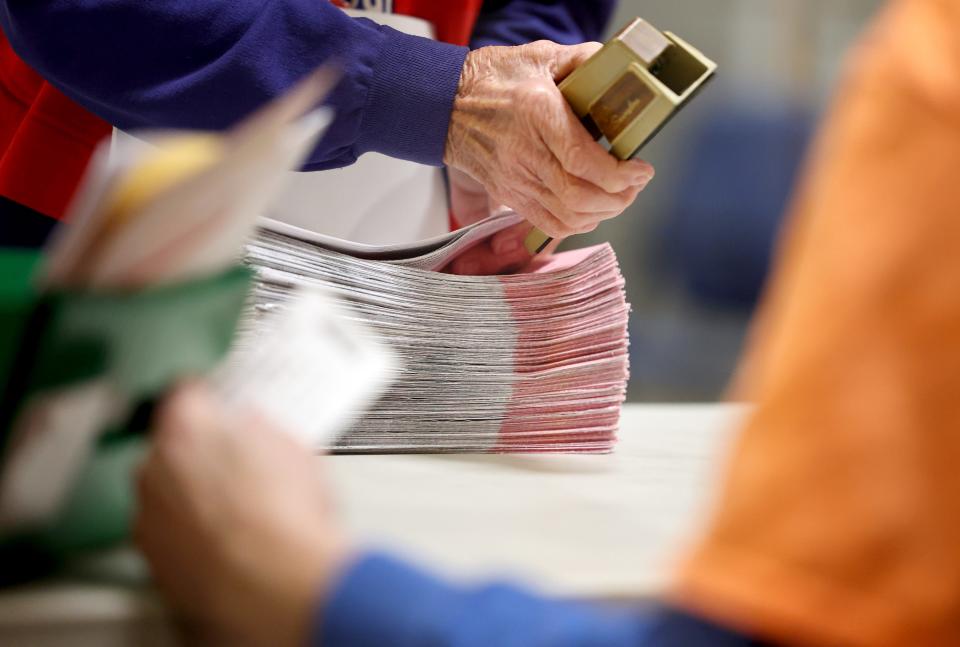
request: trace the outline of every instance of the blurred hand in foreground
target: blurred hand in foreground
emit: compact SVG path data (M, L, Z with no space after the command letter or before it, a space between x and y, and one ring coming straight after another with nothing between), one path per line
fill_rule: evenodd
M156 419L152 448L139 476L139 509L134 534L160 589L178 611L204 629L249 645L301 645L307 637L312 612L348 559L348 543L331 519L330 503L317 461L307 449L257 415L230 416L200 384L182 386L166 400Z

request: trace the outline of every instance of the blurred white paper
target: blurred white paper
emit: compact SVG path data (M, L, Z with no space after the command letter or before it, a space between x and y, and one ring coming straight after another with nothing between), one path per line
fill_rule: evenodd
M388 384L397 368L396 358L368 327L360 322L350 309L318 289L302 289L293 300L270 314L272 321L260 334L241 337L232 355L213 380L220 395L231 405L238 407L252 406L279 424L311 449L327 448L354 420L356 413L367 409Z

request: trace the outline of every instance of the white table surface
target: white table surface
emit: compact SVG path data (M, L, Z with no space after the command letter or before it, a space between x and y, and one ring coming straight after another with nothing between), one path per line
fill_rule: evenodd
M509 577L551 594L588 599L643 599L661 590L710 503L732 432L743 410L729 405L633 405L624 408L619 445L613 454L600 456L469 456L340 456L324 459L324 467L331 476L344 521L363 544L386 548L458 579ZM173 640L162 606L147 585L129 580L125 583L67 580L0 591L0 645L169 645Z

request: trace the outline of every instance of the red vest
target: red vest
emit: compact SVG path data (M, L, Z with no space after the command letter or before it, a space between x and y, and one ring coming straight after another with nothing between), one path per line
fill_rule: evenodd
M34 210L58 219L62 217L97 143L111 132L110 125L79 106L54 88L16 56L4 35L0 31L0 194Z
M0 31L0 195L56 219L62 218L97 143L111 133L111 126L74 102L48 83L14 53L4 34ZM375 5L392 7L394 13L419 17L433 23L439 40L466 45L483 0L451 0L440 2L433 0L382 0ZM336 4L363 7L364 1L336 2Z

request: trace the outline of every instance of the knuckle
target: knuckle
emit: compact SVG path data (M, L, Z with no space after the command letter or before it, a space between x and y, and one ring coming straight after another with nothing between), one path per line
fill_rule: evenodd
M555 90L539 79L532 79L519 85L517 89L521 103L533 111L532 116L537 117L543 117L544 113L543 111L555 101Z
M629 190L630 184L630 180L626 178L622 178L618 177L614 174L602 174L598 179L598 184L604 191L613 196L619 196L624 190Z
M636 196L634 195L630 195L618 194L616 197L615 202L609 210L619 213L623 211L631 205Z
M555 210L553 214L558 220L566 226L573 228L580 226L584 223L581 215L570 209L564 206L562 206Z
M576 211L585 211L591 206L594 200L594 196L578 182L572 181L569 177L563 190L563 197L566 204Z
M578 143L571 143L565 148L563 163L565 169L574 176L581 177L589 171L589 162L588 153L583 145Z
M546 58L552 56L555 50L556 44L548 40L541 39L541 40L534 41L523 46L527 53L536 58Z
M600 215L595 213L578 213L574 224L578 228L588 227L591 226L595 226L601 219Z

